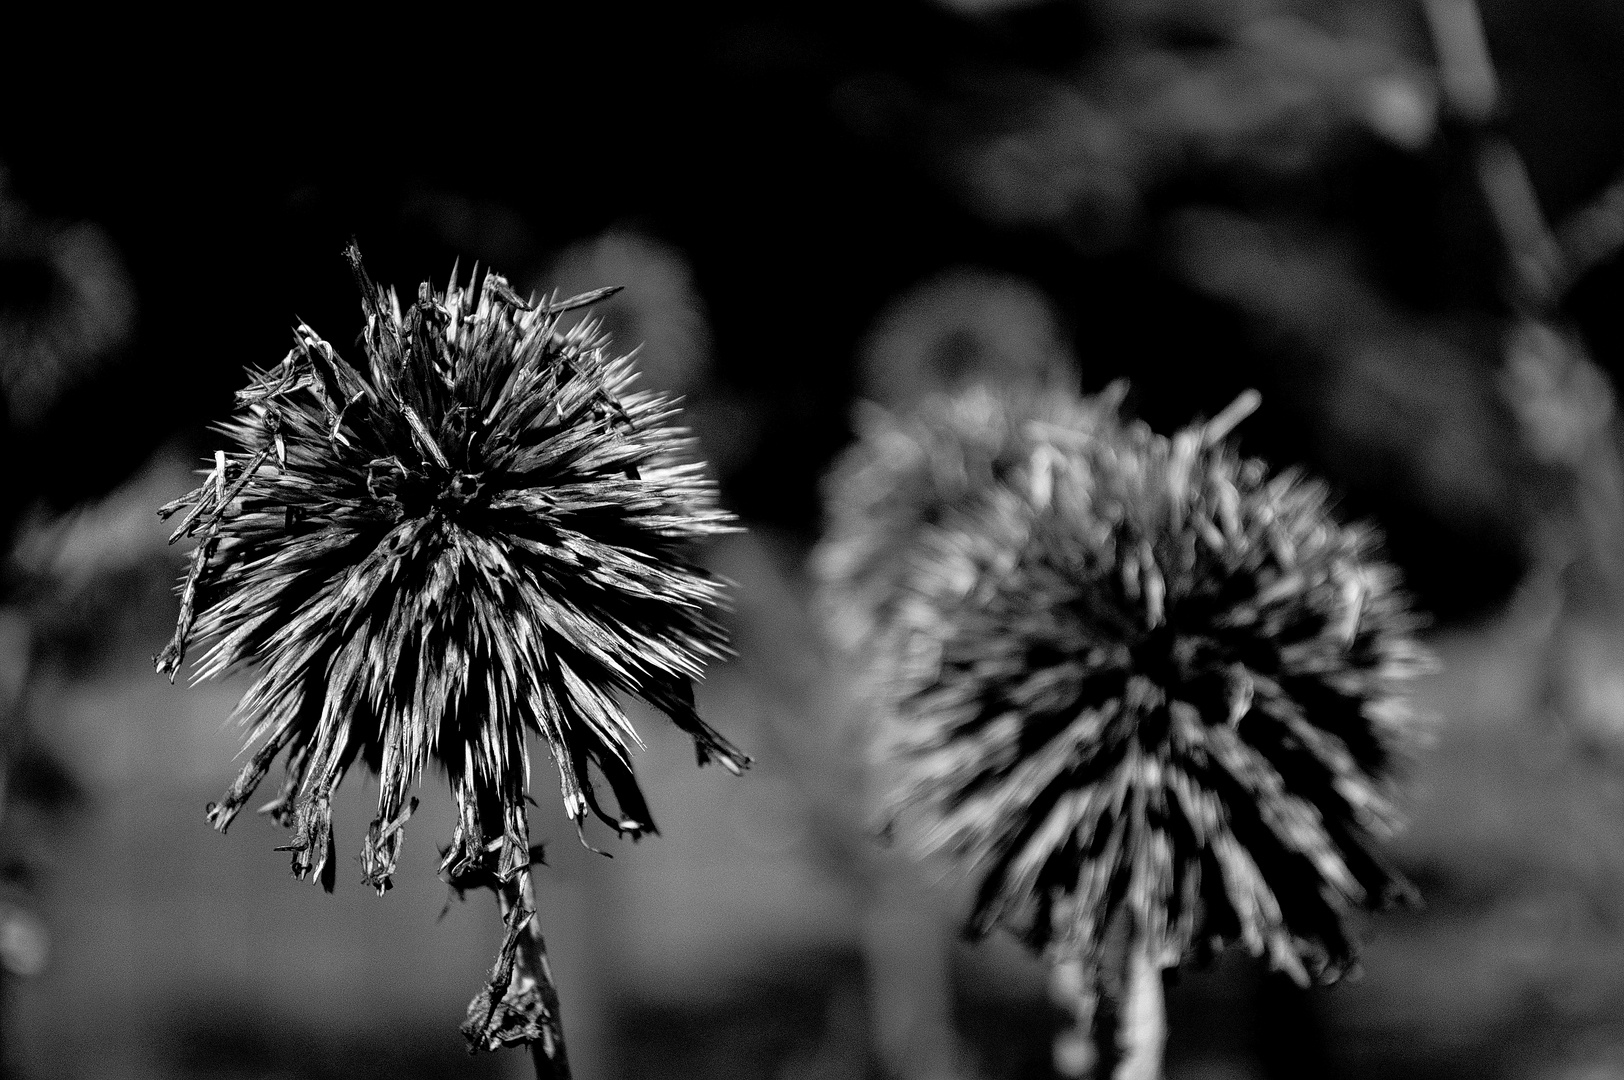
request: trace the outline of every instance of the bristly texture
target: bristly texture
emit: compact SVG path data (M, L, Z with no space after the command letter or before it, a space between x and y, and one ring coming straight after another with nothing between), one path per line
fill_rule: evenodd
M1077 432L1115 426L1126 383L1117 383L1091 399L1025 386L1008 389L977 385L957 394L932 396L912 414L898 414L875 405L862 405L857 415L858 439L837 462L824 482L825 507L824 538L813 554L813 573L818 580L820 613L833 640L860 655L893 618L905 578L924 538L946 521L972 511L1025 468L1054 430Z
M1408 890L1376 848L1397 823L1390 770L1418 724L1404 696L1405 681L1428 665L1406 603L1370 529L1336 521L1323 485L1239 456L1220 439L1257 401L1250 394L1213 422L1165 439L1139 424L1048 427L1049 437L972 507L930 530L908 572L876 662L885 669L886 756L897 777L889 811L916 826L923 845L967 859L981 879L971 931L1007 927L1034 947L1105 969L1127 935L1165 967L1238 942L1300 981L1335 978L1355 956L1348 916Z
M684 460L688 445L669 399L631 390L631 360L611 358L590 324L561 334L556 318L614 290L554 303L523 301L498 274L436 292L425 283L409 306L367 280L353 247L348 253L363 294L365 363L356 367L304 324L280 367L252 372L235 416L220 428L234 443L202 486L160 512L185 515L176 535L198 537L174 639L156 661L172 680L191 640L209 643L198 680L253 664L258 674L237 710L259 747L208 819L223 831L284 751L287 779L264 811L293 828L293 870L333 886L331 797L345 773L360 762L380 776L377 810L361 849L365 881L387 889L414 800L407 793L432 760L445 770L459 817L441 866L453 882L484 874L508 882L529 866L527 733L543 737L558 767L566 813L579 825L591 809L617 831L635 835L655 828L630 766L630 748L639 742L616 693L637 694L694 736L701 764L712 757L737 772L748 760L697 717L691 688L706 662L726 654L725 634L713 620L722 585L684 557L692 541L731 529L700 466ZM614 792L617 814L600 807L588 770L595 765Z

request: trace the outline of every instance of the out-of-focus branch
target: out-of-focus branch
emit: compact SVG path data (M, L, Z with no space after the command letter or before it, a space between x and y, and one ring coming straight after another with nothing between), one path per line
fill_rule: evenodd
M1564 276L1559 283L1563 295L1586 274L1624 249L1624 175L1618 175L1601 194L1584 207L1570 215L1557 229L1556 238L1561 251Z
M1537 515L1527 545L1535 564L1532 583L1551 592L1561 616L1552 622L1546 662L1547 693L1560 718L1609 745L1624 739L1624 720L1612 706L1595 709L1594 702L1612 700L1591 691L1617 677L1616 649L1573 648L1569 639L1599 633L1618 639L1619 608L1624 602L1624 465L1614 394L1608 377L1594 364L1577 332L1560 315L1561 301L1585 273L1624 247L1624 178L1555 230L1538 201L1523 158L1506 138L1492 129L1498 91L1477 0L1422 0L1435 45L1446 109L1467 127L1474 167L1505 255L1504 295L1511 314L1503 335L1502 389L1519 420L1519 433L1531 457L1560 476L1558 500Z
M1562 298L1558 287L1565 278L1563 254L1545 218L1523 160L1513 146L1501 136L1485 135L1473 154L1477 175L1504 248L1507 276L1504 285L1508 300L1519 315L1530 318L1548 318Z
M1492 116L1498 100L1498 84L1488 50L1481 16L1475 0L1422 0L1437 55L1441 86L1447 106L1455 115L1468 122L1484 123Z
M1508 141L1490 129L1498 103L1498 86L1477 0L1422 0L1439 66L1439 79L1447 111L1472 129L1475 135L1474 164L1507 258L1509 298L1520 313L1537 318L1548 314L1560 300L1559 284L1567 280L1565 252L1550 228L1520 155Z

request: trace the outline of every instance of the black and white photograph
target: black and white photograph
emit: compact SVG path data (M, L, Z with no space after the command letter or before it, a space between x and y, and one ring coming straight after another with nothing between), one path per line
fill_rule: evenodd
M517 8L32 11L0 37L0 1080L1624 1080L1624 281L1624 6L1613 0L705 0L692 4L535 3Z

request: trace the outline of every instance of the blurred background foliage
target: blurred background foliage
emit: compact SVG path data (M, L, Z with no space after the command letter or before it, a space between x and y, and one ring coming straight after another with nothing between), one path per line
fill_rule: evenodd
M666 834L603 861L580 848L543 798L533 830L553 842L539 883L577 1069L583 1077L1043 1077L1058 1019L1037 969L1010 943L958 944L963 886L870 842L859 700L807 614L806 555L818 532L818 477L852 434L856 407L907 408L929 392L976 379L1132 380L1127 410L1167 432L1257 386L1265 408L1241 430L1244 450L1329 476L1347 514L1378 519L1434 627L1447 670L1424 691L1440 718L1435 748L1411 770L1415 821L1399 852L1428 906L1375 921L1363 980L1308 996L1235 956L1184 980L1171 997L1170 1077L1624 1077L1624 507L1611 388L1624 358L1624 187L1624 7L1595 0L922 0L918 2L541 6L344 24L276 9L235 25L70 19L8 41L0 131L0 378L7 557L1 615L0 941L8 1076L257 1077L524 1075L523 1056L463 1059L454 1025L494 941L431 881L429 846L408 845L401 889L380 901L346 878L331 899L288 878L266 822L210 834L201 808L230 774L239 734L222 725L241 687L169 688L147 665L168 634L178 561L151 509L187 488L246 365L278 361L297 315L340 344L361 326L342 246L356 235L375 277L404 289L478 260L539 291L627 285L603 315L654 385L683 393L703 452L750 533L715 546L710 563L735 581L738 660L715 671L700 695L709 719L761 760L742 781L692 767L658 724L639 767Z

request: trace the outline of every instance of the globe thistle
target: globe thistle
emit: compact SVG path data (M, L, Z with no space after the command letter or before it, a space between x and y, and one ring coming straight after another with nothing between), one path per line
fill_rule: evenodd
M363 295L365 364L353 365L305 324L279 367L251 371L234 416L219 428L232 444L199 488L159 511L184 516L172 539L197 537L174 638L156 663L172 680L191 641L207 642L198 680L252 665L257 673L236 711L258 749L207 818L223 832L282 754L287 778L263 811L293 829L292 869L331 888L335 869L331 795L346 773L361 764L379 777L378 804L360 849L364 881L387 890L415 801L408 793L431 762L443 770L457 805L457 823L440 865L453 885L529 883L527 735L540 735L558 767L565 812L580 827L589 812L633 837L655 829L629 760L638 740L617 694L632 694L657 707L693 736L701 764L713 758L736 773L749 761L696 715L692 689L706 662L726 655L726 635L713 619L722 584L684 556L691 542L732 528L700 466L684 459L687 443L669 399L633 390L631 360L611 357L591 322L561 332L558 317L614 292L605 290L561 302L524 301L495 273L438 291L424 283L410 305L368 280L353 246L348 253ZM508 888L509 931L489 997L499 1003L531 904ZM600 803L588 771L595 767L610 786L616 808Z
M1338 522L1324 485L1237 455L1221 438L1257 401L1249 394L1212 422L1165 438L1138 424L1056 427L976 505L930 529L908 571L877 663L885 670L885 758L896 775L887 810L915 822L922 845L963 858L980 876L971 932L1005 928L1057 959L1078 959L1090 970L1122 973L1125 948L1164 968L1238 942L1301 982L1336 977L1355 956L1348 916L1407 891L1376 846L1397 824L1391 769L1417 727L1403 684L1428 662L1412 636L1417 624L1370 528Z
M957 394L929 396L915 413L898 413L873 405L862 406L856 417L859 438L834 466L825 482L824 538L813 555L813 569L820 586L819 606L830 636L842 647L860 656L893 618L902 584L924 538L946 521L970 511L1024 468L1054 430L1078 432L1113 425L1127 384L1118 382L1096 397L1083 399L1022 384L1013 389L976 384Z

